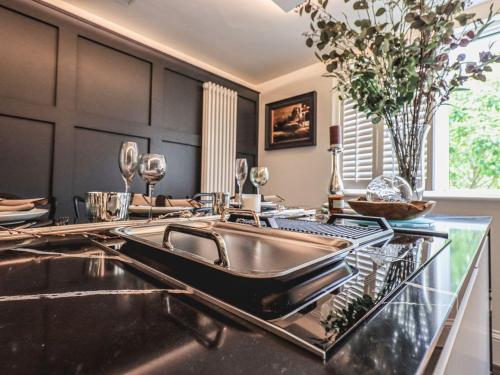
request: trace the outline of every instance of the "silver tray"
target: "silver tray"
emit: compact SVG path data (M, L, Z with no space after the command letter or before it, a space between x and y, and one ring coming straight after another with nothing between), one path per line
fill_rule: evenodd
M354 243L344 239L290 232L268 228L261 228L245 224L230 223L211 220L202 220L179 224L155 225L142 225L114 229L113 233L129 241L145 245L156 251L161 251L171 255L175 255L191 262L216 269L222 272L243 278L264 279L272 279L287 278L299 276L344 258L351 249L355 247ZM174 227L169 229L168 246L165 246L165 230L169 225ZM214 237L220 237L216 241Z

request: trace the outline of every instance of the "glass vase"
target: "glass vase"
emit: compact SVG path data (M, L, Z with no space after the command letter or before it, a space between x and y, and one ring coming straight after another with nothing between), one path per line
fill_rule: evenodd
M410 125L402 124L399 129L389 129L390 138L393 146L393 151L397 161L399 176L405 179L409 184L413 192L413 200L422 200L425 189L426 181L425 154L425 145L428 133L430 129L430 125L426 124Z

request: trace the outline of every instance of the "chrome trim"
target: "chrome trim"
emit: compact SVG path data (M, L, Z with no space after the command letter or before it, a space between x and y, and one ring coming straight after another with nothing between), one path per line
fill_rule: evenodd
M255 211L247 209L233 208L226 208L222 210L222 211L220 219L221 222L227 222L226 215L229 214L233 213L244 214L248 214L252 216L255 222L255 226L259 228L261 228L261 224L259 216Z
M219 265L223 267L229 268L230 264L226 246L225 242L222 236L215 231L177 223L168 223L165 229L163 239L163 246L169 250L174 251L174 246L172 245L170 236L172 232L178 232L196 236L213 240L216 245L219 257L218 259L214 261L214 265ZM185 254L189 256L190 253L186 252Z

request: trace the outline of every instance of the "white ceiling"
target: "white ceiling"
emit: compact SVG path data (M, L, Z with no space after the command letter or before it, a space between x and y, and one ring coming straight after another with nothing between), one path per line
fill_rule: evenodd
M134 0L128 6L128 0L63 0L65 2L112 22L222 70L255 85L311 64L315 62L314 54L305 45L302 33L308 29L308 21L306 17L300 17L295 11L285 12L272 0Z
M57 5L63 4L121 27L178 53L177 57L188 57L193 59L194 63L218 73L223 73L227 76L254 87L269 80L317 62L311 50L305 46L303 32L309 29L308 16L300 17L294 10L287 12L282 9L290 9L301 0L42 0ZM351 4L345 4L345 0L330 0L329 11L338 16L345 12L349 18L353 13ZM476 4L486 0L471 0Z

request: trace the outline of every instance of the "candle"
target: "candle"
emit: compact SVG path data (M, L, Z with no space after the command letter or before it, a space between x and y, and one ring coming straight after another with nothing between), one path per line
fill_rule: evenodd
M339 125L334 125L330 126L330 145L331 147L335 146L339 146L342 144L341 135L341 130Z

